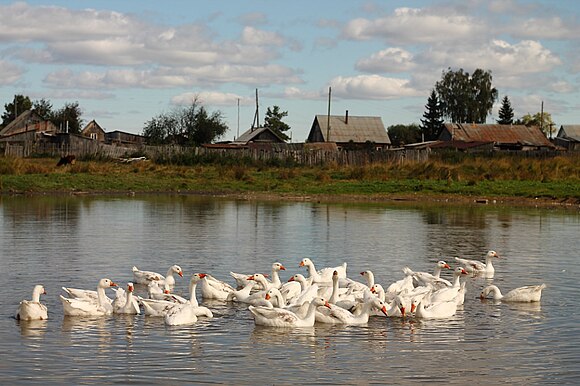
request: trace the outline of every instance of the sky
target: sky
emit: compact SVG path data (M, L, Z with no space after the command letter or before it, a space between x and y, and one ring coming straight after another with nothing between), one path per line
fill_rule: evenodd
M503 96L509 97L516 118L542 111L550 113L555 125L580 124L580 0L530 0L362 1L312 0L277 1L255 0L189 1L129 0L36 1L14 2L0 0L0 104L11 103L15 94L27 95L31 100L48 99L56 110L68 103L79 102L85 124L94 119L106 132L117 130L141 134L147 121L197 100L210 112L220 111L229 130L221 140L232 140L252 126L257 110L261 125L268 107L278 106L289 114L283 120L292 128L289 132L293 142L305 142L316 114L344 115L381 117L385 126L420 123L429 94L445 70L463 70L471 73L478 68L491 72L499 97L487 122L495 124Z

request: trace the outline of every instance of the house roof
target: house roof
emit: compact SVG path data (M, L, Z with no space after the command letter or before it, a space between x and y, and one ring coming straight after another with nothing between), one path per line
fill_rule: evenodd
M274 136L281 142L286 142L278 134L271 129L267 127L259 127L257 128L249 129L238 137L233 143L246 143L250 142L254 140L261 134L265 132L270 132Z
M317 121L321 130L323 138L327 142L347 143L351 141L358 143L363 143L367 141L383 144L390 144L391 142L386 130L380 117L362 116L330 115L330 131L327 130L329 117L328 115L316 115L313 128Z
M83 134L88 131L92 129L96 129L99 130L104 133L105 132L103 128L94 120L92 120L82 129L81 134Z
M559 131L557 136L560 137L573 140L576 141L580 141L580 125L562 125Z
M27 110L23 112L5 127L0 131L0 136L13 134L16 129L19 133L23 130L17 130L28 125L29 124L34 124L43 121L43 120L37 113L32 110Z
M445 127L452 136L452 140L468 142L478 141L487 142L493 142L497 144L519 144L529 146L540 146L555 147L545 136L537 126L513 125L489 124L468 124L446 123Z

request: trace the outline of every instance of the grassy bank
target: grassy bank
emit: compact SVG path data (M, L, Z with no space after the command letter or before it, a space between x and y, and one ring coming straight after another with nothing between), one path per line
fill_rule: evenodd
M513 157L466 157L460 160L447 161L434 159L429 162L399 165L390 164L372 165L361 167L345 167L331 166L314 168L203 164L191 166L166 165L145 161L129 164L99 161L80 161L73 165L56 167L57 160L52 158L22 159L0 157L0 192L4 194L82 192L93 193L156 192L190 192L204 194L246 194L356 196L366 199L402 196L516 198L528 199L543 198L572 201L580 201L580 156L544 159Z

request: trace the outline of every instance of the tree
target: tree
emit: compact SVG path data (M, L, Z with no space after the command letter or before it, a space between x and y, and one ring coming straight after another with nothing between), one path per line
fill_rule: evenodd
M223 136L228 129L227 125L223 122L223 114L219 111L208 113L205 107L199 104L196 97L191 105L177 108L168 114L161 114L145 123L143 131L143 136L147 137L149 143L158 145L163 144L176 143L184 145L200 145L206 143L210 143Z
M503 100L502 98L502 103L498 113L499 118L500 119L496 122L500 124L508 125L513 123L514 113L510 102L508 97L504 96Z
M426 109L425 113L423 115L424 119L421 119L421 123L422 123L420 127L423 134L423 139L427 141L436 140L438 137L443 127L443 123L441 107L440 103L435 90L432 90L427 102Z
M82 117L82 112L77 101L72 103L65 103L64 107L58 110L53 113L50 120L58 127L63 131L68 128L68 133L80 133L83 122Z
M33 102L32 109L41 117L46 120L49 120L53 114L52 108L52 104L47 100L43 98L44 99L37 100Z
M497 99L498 91L491 86L492 78L491 71L484 71L477 68L471 76L462 69L453 72L450 68L442 74L442 79L435 84L435 89L438 95L441 104L443 115L448 118L454 123L485 123L487 115L491 112L494 103Z
M17 118L23 112L32 108L32 102L28 96L19 95L15 95L13 101L4 105L5 111L2 115L2 123L1 127L5 127Z
M539 112L532 115L528 113L521 118L516 121L515 124L522 124L528 126L538 126L545 135L550 138L554 134L556 130L556 126L552 119L551 114L546 112Z
M421 142L421 131L420 127L416 124L406 125L399 124L397 125L388 126L387 130L392 146L399 147L405 144Z
M283 122L282 123L282 119L288 115L288 111L280 111L280 107L275 105L272 109L268 106L265 117L264 126L265 127L269 128L279 135L282 139L287 140L291 138L283 132L290 130L290 126Z

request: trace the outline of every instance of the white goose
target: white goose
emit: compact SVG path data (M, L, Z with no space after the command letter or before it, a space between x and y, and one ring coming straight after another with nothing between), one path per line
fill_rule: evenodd
M500 256L496 251L491 250L486 253L485 259L485 263L476 260L472 260L455 257L456 261L465 266L465 270L470 273L477 274L484 274L485 276L492 277L495 270L491 261L495 258L500 258Z
M46 306L40 302L40 298L41 294L46 294L45 288L41 285L35 285L32 294L32 300L22 300L20 303L17 311L15 317L18 320L44 320L48 319L48 311Z
M331 307L324 298L316 297L310 303L306 314L303 318L291 311L285 309L249 306L248 308L254 319L256 325L260 325L274 327L281 327L285 328L296 327L314 327L316 308L322 306Z
M177 265L172 265L168 270L165 277L157 272L139 270L136 266L132 267L134 283L147 285L150 282L154 280L159 281L160 284L167 284L170 288L174 287L175 283L174 273L180 275L178 276L183 277L183 273L181 267Z
M97 294L98 300L96 303L89 299L67 298L61 295L60 298L63 305L64 314L67 316L99 316L108 315L113 312L113 308L111 304L107 299L105 292L105 288L114 287L118 286L114 282L106 278L104 278L99 281L97 288Z
M194 275L198 275L201 280L200 283L200 290L202 298L206 299L227 300L229 295L235 290L232 286L227 283L214 278L211 275L203 273L199 273Z
M387 317L387 312L386 305L379 299L375 296L366 296L360 313L354 314L344 308L334 305L330 305L330 307L317 309L316 316L316 321L321 323L355 325L359 325L368 323L369 317L372 309L380 310Z
M415 312L415 316L419 318L430 319L440 319L449 318L456 314L457 310L457 302L454 300L443 302L431 304L429 306L425 306L422 300L414 299L412 303L411 312Z
M279 276L279 271L283 271L287 269L279 262L272 263L271 275L271 279L270 286L273 286L277 288L281 287L282 283ZM230 272L230 274L236 282L238 289L244 288L249 282L248 277L252 275L248 274L245 274ZM256 284L255 282L251 284Z
M457 267L454 271L453 278L453 282L451 286L437 290L426 296L425 299L426 300L425 304L437 303L450 301L455 300L461 290L461 286L460 279L461 275L466 275L469 273L461 267Z
M198 283L206 278L201 276L203 274L195 273L191 278L189 287L190 293L189 301L185 303L176 305L168 310L164 317L165 324L174 326L177 325L184 325L196 323L198 316L204 316L209 318L213 318L213 313L207 307L199 306L196 296L196 288Z
M444 279L440 278L440 276L442 269L452 269L445 261L437 261L433 274L426 272L416 272L407 267L404 268L404 272L409 275L412 275L417 286L431 286L435 287L444 286L451 286L450 282Z
M301 267L307 267L309 275L309 280L311 280L311 283L317 283L330 284L332 280L333 271L337 271L339 275L339 278L346 278L346 270L347 264L346 262L339 266L332 268L324 268L318 271L316 269L312 260L308 258L303 258L299 265Z
M125 296L119 296L121 292L118 291L116 299L112 302L113 309L113 313L122 314L140 314L140 309L138 300L133 296L134 286L130 281L127 285L127 288Z
M540 302L542 291L547 286L544 284L538 285L526 286L513 289L503 295L498 287L494 285L490 285L484 288L481 293L480 298L484 299L491 293L493 300L499 300L507 302Z
M318 284L314 284L310 285L306 279L302 274L296 274L289 279L290 282L297 281L300 283L301 289L301 293L290 300L291 299L287 299L287 302L291 305L301 305L305 302L309 302L313 299L318 296Z

